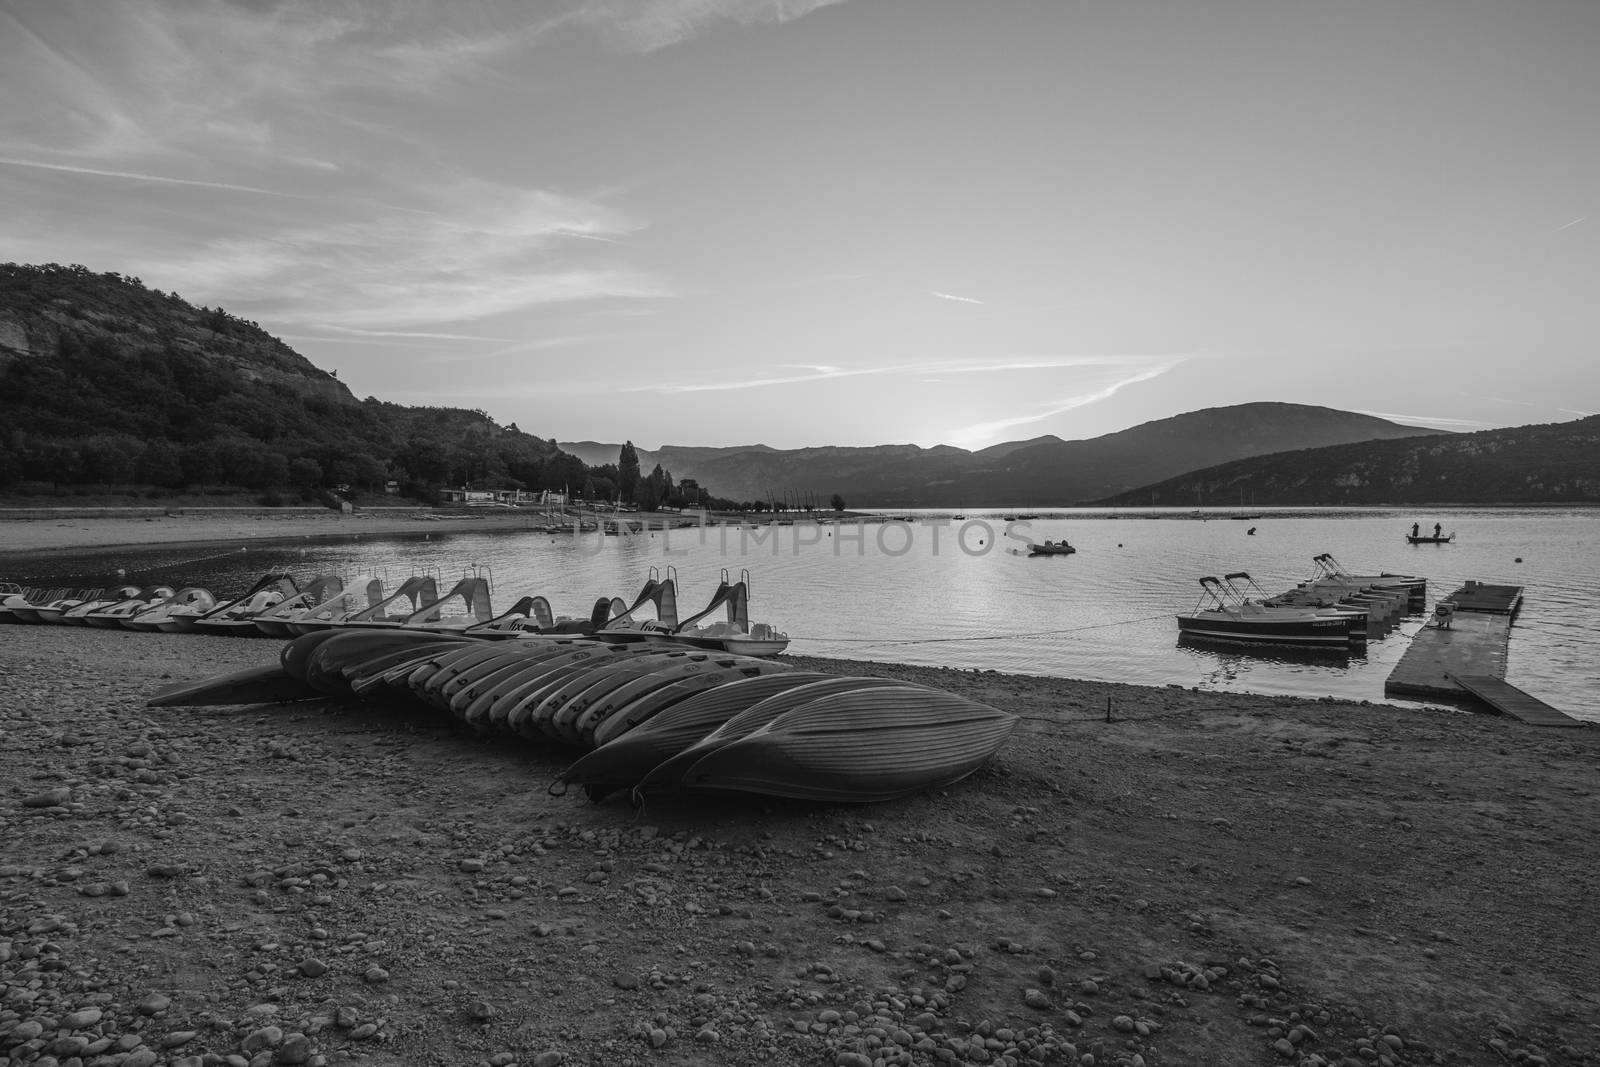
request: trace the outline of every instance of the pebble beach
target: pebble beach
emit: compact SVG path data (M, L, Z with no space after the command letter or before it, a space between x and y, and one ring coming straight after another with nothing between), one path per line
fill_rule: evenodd
M992 763L955 786L888 804L838 807L734 796L663 798L640 808L547 791L572 753L475 733L421 708L315 701L276 705L150 709L145 702L163 685L274 662L276 641L13 625L0 629L0 1058L50 1067L266 1067L270 1064L819 1064L1340 1065L1600 1063L1600 896L1600 730L1545 731L1481 714L796 657L808 669L895 676L954 691L1023 716L1019 729ZM7 556L59 546L70 527L7 523ZM231 527L128 521L183 541L227 540ZM116 527L93 527L91 544L149 543Z

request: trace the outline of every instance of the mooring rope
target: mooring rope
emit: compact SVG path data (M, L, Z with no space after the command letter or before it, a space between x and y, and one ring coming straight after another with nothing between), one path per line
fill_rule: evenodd
M79 577L104 577L107 573L119 576L154 573L244 553L248 551L248 546L183 560L159 563L130 570L118 566L114 560L107 559L105 569L94 571L82 571L68 576L53 572L17 577L7 575L6 581L22 584L41 579L54 582Z
M1111 628L1171 618L1174 613L1166 612L1156 615L1107 623L1038 631L953 637L908 638L904 639L826 637L806 635L789 635L791 641L812 641L824 643L891 645L910 645L1011 640L1029 640L1074 633Z

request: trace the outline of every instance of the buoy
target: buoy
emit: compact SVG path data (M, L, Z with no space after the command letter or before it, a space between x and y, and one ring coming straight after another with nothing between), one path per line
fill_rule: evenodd
M1522 557L1516 557L1515 560L1516 563L1522 563L1523 561Z

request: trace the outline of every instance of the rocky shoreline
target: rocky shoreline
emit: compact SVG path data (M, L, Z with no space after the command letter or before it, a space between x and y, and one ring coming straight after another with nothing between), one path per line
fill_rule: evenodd
M901 675L1021 713L1023 726L989 767L952 788L890 804L841 808L742 798L661 799L642 809L546 793L569 754L470 734L452 720L408 708L314 702L276 706L152 709L143 703L162 684L270 662L277 642L30 626L0 628L0 1057L48 1067L311 1064L1033 1064L1551 1064L1600 1062L1600 935L1595 932L1600 731L1540 731L1503 720L1444 712L874 664L798 660L808 668Z

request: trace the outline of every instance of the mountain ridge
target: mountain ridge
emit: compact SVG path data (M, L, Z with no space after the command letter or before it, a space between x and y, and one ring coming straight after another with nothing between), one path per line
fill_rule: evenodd
M1361 442L1252 457L1193 471L1137 489L1090 502L1099 506L1196 506L1207 501L1249 499L1277 506L1351 506L1397 504L1511 504L1600 502L1600 414L1562 423L1539 424L1425 438Z
M1180 414L1097 437L1070 441L1051 434L971 451L947 445L812 446L796 449L667 446L639 457L643 467L659 461L676 479L692 478L713 494L739 500L797 499L822 505L836 492L855 507L976 506L987 504L1064 506L1149 484L1206 465L1293 448L1367 440L1440 435L1441 431L1402 425L1376 417L1321 407L1274 402L1255 402ZM609 455L613 462L621 446L584 442L562 446L586 458Z

